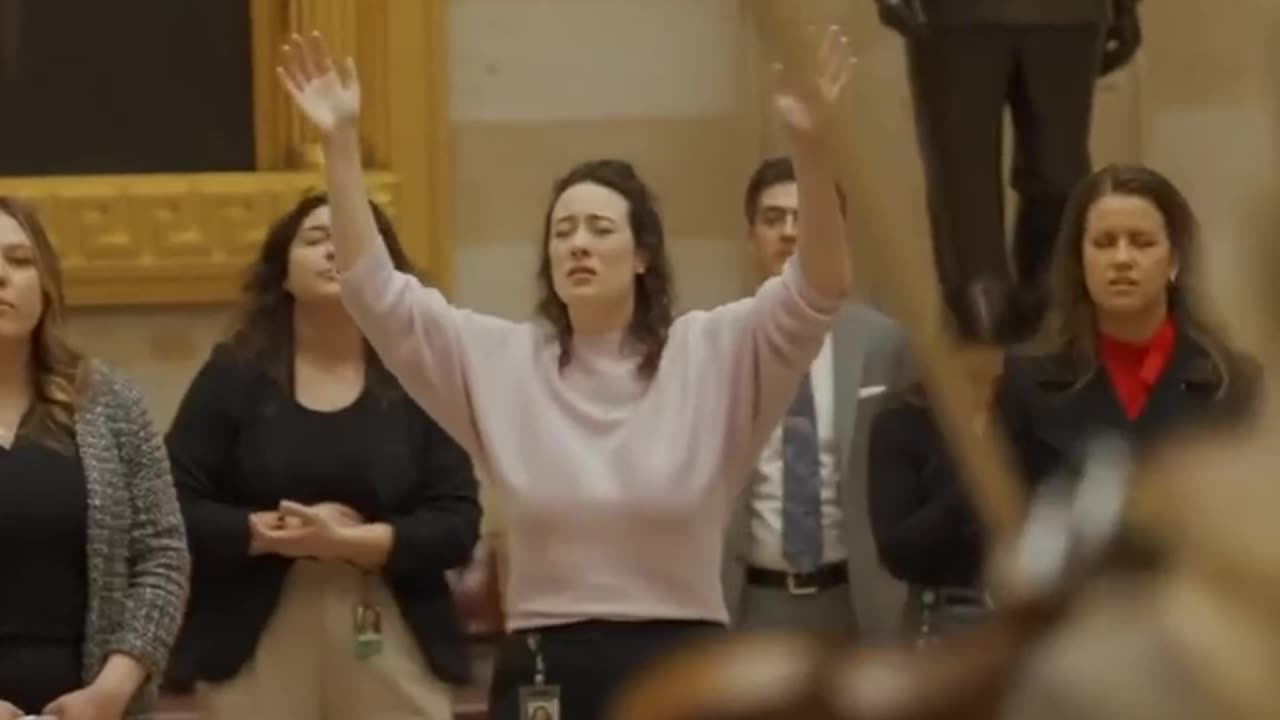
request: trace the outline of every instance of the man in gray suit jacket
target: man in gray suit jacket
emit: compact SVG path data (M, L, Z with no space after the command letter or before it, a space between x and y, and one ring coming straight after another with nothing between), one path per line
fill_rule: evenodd
M843 310L797 395L787 418L774 432L764 448L729 529L724 580L728 608L736 626L747 630L784 629L846 635L882 634L897 626L905 591L880 568L870 532L866 498L866 446L872 414L887 393L906 382L905 334L892 320L865 305L851 304ZM763 277L778 273L794 249L799 215L794 171L788 158L774 158L761 163L749 181L744 202L750 237Z

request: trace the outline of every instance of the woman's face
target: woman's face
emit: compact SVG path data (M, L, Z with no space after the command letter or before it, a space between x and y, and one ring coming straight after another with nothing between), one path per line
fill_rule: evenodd
M328 205L320 205L305 216L289 248L285 281L285 288L298 303L336 300L340 295L339 278L335 262L335 249L331 238L330 209Z
M0 340L29 340L44 311L44 302L37 249L19 222L8 214L0 212Z
M568 187L556 200L551 211L547 248L552 283L557 296L569 307L588 305L623 305L633 303L636 275L645 271L644 259L638 253L629 220L629 203L621 194L607 187L591 182L582 182Z
M1083 274L1088 293L1100 317L1143 315L1166 308L1169 285L1177 273L1178 261L1172 247L1163 215L1151 201L1136 195L1108 194L1094 202L1087 213L1082 248Z

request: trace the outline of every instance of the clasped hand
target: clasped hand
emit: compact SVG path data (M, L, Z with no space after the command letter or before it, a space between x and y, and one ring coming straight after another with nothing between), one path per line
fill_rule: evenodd
M338 503L324 503L308 505L286 500L281 502L277 510L254 512L249 517L252 554L273 554L291 558L344 559L347 531L364 523L363 517L351 508Z
M96 683L68 693L58 698L41 710L38 717L60 720L121 720L127 707L130 695L113 688L107 687L100 683ZM22 710L7 702L0 701L0 720L19 720L30 716Z

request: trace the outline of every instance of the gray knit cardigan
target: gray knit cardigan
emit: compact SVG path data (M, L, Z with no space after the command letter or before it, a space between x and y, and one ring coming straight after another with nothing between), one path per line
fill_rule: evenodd
M190 558L166 452L136 387L101 363L90 361L88 393L75 413L75 439L84 470L88 501L87 536L87 610L83 654L85 683L92 682L111 653L124 653L143 663L148 672L148 681L133 700L125 716L131 720L148 716L156 700L157 688L183 616L189 581Z

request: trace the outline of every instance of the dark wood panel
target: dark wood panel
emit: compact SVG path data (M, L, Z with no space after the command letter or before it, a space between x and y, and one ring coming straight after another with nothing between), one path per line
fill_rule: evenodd
M249 0L0 0L0 175L20 175L253 170L253 124Z

